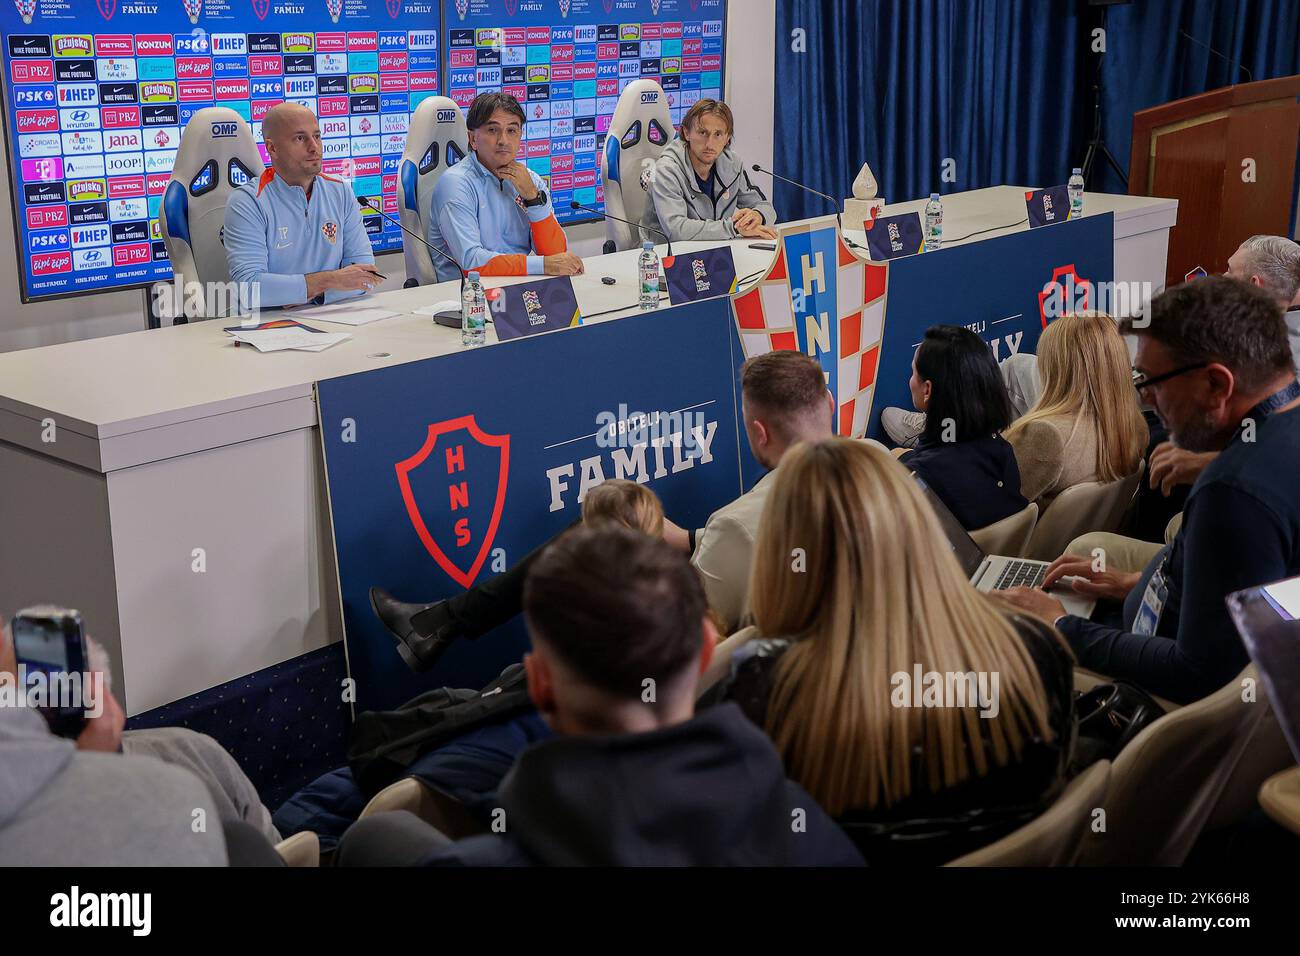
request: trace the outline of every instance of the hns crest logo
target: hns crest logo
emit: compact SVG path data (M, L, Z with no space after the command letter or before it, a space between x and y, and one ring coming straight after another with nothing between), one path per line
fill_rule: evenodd
M1037 294L1042 329L1045 329L1049 321L1067 314L1088 311L1093 297L1092 283L1078 275L1073 263L1053 269L1051 278Z
M106 20L110 20L116 11L116 0L97 0L97 7L102 17Z
M336 242L338 234L338 225L332 221L328 221L322 225L322 232L325 238L332 244Z
M252 0L252 10L259 20L264 20L269 12L270 0Z
M508 484L510 435L487 435L471 415L429 425L423 446L411 457L394 465L398 483L411 525L431 557L460 587L470 588L486 560L501 521Z

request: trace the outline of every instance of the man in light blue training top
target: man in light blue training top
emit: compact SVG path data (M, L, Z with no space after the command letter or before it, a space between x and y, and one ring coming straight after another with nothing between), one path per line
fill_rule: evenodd
M249 182L233 193L227 203L223 239L233 281L254 284L260 289L260 307L304 304L323 298L326 303L367 293L381 280L353 191L347 183L321 173L322 153L319 126L313 112L298 103L282 103L270 109L263 120L263 135L272 164L256 183ZM241 293L241 301L247 306L253 304Z

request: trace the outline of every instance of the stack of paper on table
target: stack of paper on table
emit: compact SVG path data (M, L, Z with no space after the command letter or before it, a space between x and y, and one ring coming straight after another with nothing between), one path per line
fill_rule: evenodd
M228 327L224 330L238 343L250 344L260 352L287 350L322 351L352 337L351 332L327 333L289 319L278 319L254 325Z
M333 305L295 310L294 315L319 321L356 326L397 316L403 313L375 307L361 307L348 303L338 303Z

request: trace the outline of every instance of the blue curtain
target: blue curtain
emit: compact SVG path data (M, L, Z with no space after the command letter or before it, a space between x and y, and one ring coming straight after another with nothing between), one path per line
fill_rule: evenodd
M775 170L838 198L847 195L861 163L870 162L885 198L895 201L1007 183L1045 185L1063 183L1083 157L1092 122L1092 88L1096 62L1089 52L1101 12L1079 0L780 0L777 5ZM1180 35L1180 29L1245 65L1259 79L1300 73L1300 3L1295 0L1140 0L1109 9L1101 76L1105 141L1127 172L1133 111L1245 79L1234 66ZM793 219L829 212L827 202L777 182L774 199L782 218ZM1096 191L1125 192L1119 178L1098 160L1087 187ZM952 181L942 180L946 159L952 160Z

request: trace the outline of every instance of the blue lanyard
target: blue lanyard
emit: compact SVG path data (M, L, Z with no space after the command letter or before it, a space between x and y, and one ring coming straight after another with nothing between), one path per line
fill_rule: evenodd
M1244 427L1244 421L1254 419L1258 425L1281 408L1300 398L1300 380L1293 379L1287 386L1264 399L1250 409L1238 430L1238 434Z

